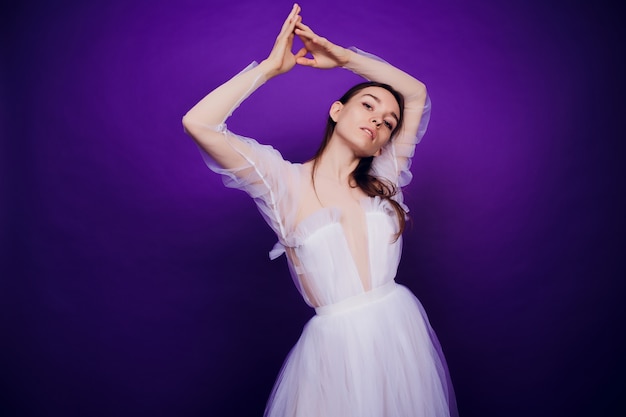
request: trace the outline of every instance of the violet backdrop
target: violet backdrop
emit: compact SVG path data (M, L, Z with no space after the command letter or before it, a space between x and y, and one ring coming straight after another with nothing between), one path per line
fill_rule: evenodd
M267 254L276 239L245 194L223 188L220 179L205 167L192 140L183 133L180 118L201 97L251 63L265 58L291 5L289 1L28 1L2 6L1 150L2 224L0 410L1 416L260 416L280 366L313 311L304 304L290 281L284 258L271 262ZM617 9L601 2L541 1L443 1L302 0L303 18L319 33L344 46L353 45L380 56L426 82L433 104L431 127L416 151L413 181L405 191L414 225L405 233L405 249L397 280L410 288L422 301L446 353L462 416L556 416L623 415L624 409L624 213L624 33ZM360 78L347 71L297 68L259 89L229 120L230 129L276 146L288 160L303 161L312 155L321 137L328 105Z

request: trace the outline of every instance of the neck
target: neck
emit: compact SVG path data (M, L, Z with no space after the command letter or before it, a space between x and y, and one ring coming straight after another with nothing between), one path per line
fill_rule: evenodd
M357 166L360 160L350 149L336 145L340 141L334 141L331 139L322 154L317 158L315 174L338 182L344 185L350 185L351 181L351 175Z

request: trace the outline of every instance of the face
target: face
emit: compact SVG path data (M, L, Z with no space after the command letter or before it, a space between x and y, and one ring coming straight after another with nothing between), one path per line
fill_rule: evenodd
M393 95L385 89L380 87L368 87L361 90L346 103L335 102L331 107L329 114L336 123L333 135L343 140L354 150L356 155L360 157L375 156L379 155L383 146L389 141L397 125L400 112L399 106Z

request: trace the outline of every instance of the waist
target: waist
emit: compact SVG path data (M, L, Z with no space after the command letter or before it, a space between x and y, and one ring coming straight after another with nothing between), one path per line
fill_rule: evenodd
M371 290L345 299L336 303L317 307L315 309L317 315L325 315L334 314L350 310L371 304L381 300L395 290L398 286L394 280L392 280L384 284Z

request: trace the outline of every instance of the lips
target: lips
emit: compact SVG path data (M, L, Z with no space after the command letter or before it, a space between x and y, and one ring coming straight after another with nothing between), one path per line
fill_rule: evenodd
M361 127L361 131L362 130L368 134L372 140L376 139L377 132L369 128L365 127Z

